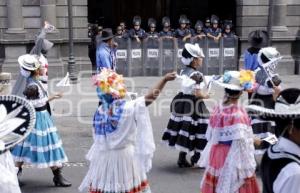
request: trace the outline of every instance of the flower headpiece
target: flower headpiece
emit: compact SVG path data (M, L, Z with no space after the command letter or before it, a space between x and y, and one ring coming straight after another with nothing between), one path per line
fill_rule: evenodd
M124 98L126 94L126 88L124 82L123 76L118 74L114 71L109 69L103 68L100 73L94 76L93 75L93 79L94 85L96 85L98 89L96 90L100 93L97 93L101 95L105 94L110 95L115 99L117 99Z
M240 83L244 90L249 91L253 90L253 88L254 88L256 84L255 79L255 73L253 71L249 70L241 70L240 73Z
M250 92L254 89L256 85L255 80L255 75L253 71L247 70L243 70L239 71L229 71L225 72L222 78L222 79L217 80L216 83L225 88L227 88L233 90L240 90L240 91L244 90Z

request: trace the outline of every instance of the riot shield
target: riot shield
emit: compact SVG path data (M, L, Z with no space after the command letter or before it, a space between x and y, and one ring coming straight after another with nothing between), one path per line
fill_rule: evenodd
M146 38L143 43L143 50L144 54L143 61L143 72L144 76L158 76L159 74L161 64L160 64L162 60L161 61L160 43L160 39L158 38Z
M143 67L142 63L143 59L143 47L142 42L137 42L136 40L132 39L130 42L130 53L129 72L129 76L142 76L143 74Z
M207 41L207 55L206 53L207 71L208 71L207 73L208 75L217 74L221 74L220 71L220 61L221 57L220 48L220 41L222 40L217 41L217 42L210 38L208 38Z
M176 39L164 38L162 38L162 66L161 73L160 75L164 74L168 72L174 71L176 68L177 57L176 48L176 43L175 45Z
M128 76L129 72L129 53L129 39L121 38L115 38L114 41L119 44L118 45L116 55L117 60L116 71L120 74L125 75L123 76Z
M202 48L203 52L205 56L204 60L203 61L202 65L199 69L200 71L206 75L207 75L208 71L207 60L206 61L207 55L207 39L206 37L204 38L194 38L192 39L192 43L195 44L195 43L199 44L200 48Z
M183 40L179 38L178 40L177 38L176 51L176 66L177 64L176 68L177 72L180 72L183 67L181 60L183 48L184 48L185 43L189 43L191 41L185 41L187 42L181 41Z
M238 68L238 55L237 51L238 45L238 39L235 35L235 37L230 37L222 38L221 42L222 52L221 69L220 68L221 73L222 73L227 70L237 70Z

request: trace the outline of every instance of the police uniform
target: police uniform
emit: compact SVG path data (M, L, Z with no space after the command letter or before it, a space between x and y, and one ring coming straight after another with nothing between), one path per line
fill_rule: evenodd
M182 29L178 28L177 30L176 28L174 35L176 38L180 38L181 39L191 34L191 31L188 29Z
M208 32L206 33L216 37L221 33L222 33L221 29L219 28L210 28L206 31Z
M173 37L173 35L172 31L167 31L167 32L162 30L159 34L160 37Z

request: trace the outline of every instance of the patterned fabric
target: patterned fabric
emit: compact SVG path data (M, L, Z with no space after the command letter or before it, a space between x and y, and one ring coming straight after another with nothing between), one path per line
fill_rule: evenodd
M193 95L186 95L180 92L173 100L171 104L171 116L167 126L163 134L162 139L168 146L173 147L181 151L190 152L201 152L204 148L207 142L205 135L207 129L208 123L209 112L206 107L204 102L200 99L198 99Z
M254 176L256 167L254 156L253 135L250 124L250 120L245 110L235 105L230 105L228 106L218 106L214 111L210 119L209 128L206 135L208 140L208 144L204 150L199 165L207 167L201 184L201 193L258 193L259 191L257 183Z
M36 111L36 121L35 125L33 129L29 135L24 141L24 142L19 144L13 149L12 153L16 162L25 162L34 165L39 168L44 168L56 166L61 167L64 162L67 162L67 158L65 154L64 150L62 146L62 142L57 132L57 130L49 113L46 109L42 111ZM42 107L46 105L48 99L46 90L43 87L41 83L34 79L30 78L29 77L27 85L34 84L38 86L38 99L28 101L36 108Z
M135 187L128 191L122 192L106 192L99 190L92 190L92 189L88 192L91 193L151 193L148 181L146 180L147 181L143 181L139 186Z
M67 158L63 148L62 147L62 142L57 132L57 128L54 125L52 119L47 111L43 111L39 112L36 112L36 123L34 128L24 142L19 144L13 149L12 153L16 162L25 162L33 165L39 168L46 168L56 166L61 167L63 163L67 162Z
M117 126L121 117L125 103L125 100L115 100L108 106L110 107L105 107L104 103L99 107L95 113L93 122L94 130L96 135L106 135L107 133L111 133L115 131L117 128Z

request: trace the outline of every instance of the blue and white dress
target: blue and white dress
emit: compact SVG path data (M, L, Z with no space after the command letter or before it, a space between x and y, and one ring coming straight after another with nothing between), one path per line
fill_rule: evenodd
M26 86L32 85L36 85L38 88L38 99L33 100L29 100L36 109L36 122L35 126L27 138L21 143L16 146L12 151L12 153L16 162L24 162L40 168L57 167L61 167L63 163L67 162L68 160L62 146L62 142L52 119L52 118L47 110L47 105L48 99L47 92L39 81L31 78L29 78Z

